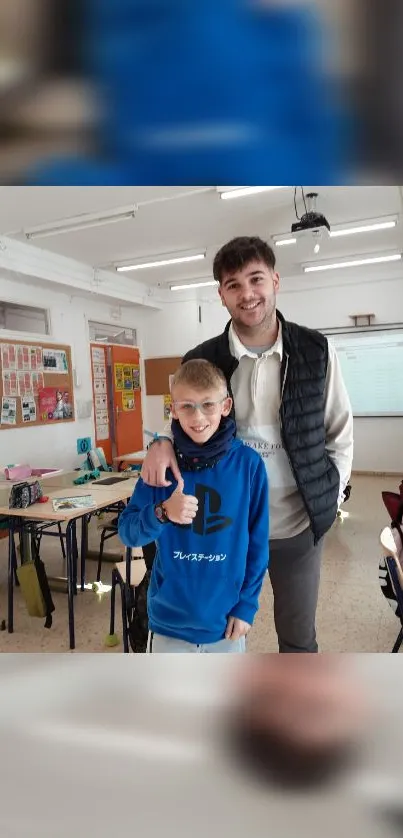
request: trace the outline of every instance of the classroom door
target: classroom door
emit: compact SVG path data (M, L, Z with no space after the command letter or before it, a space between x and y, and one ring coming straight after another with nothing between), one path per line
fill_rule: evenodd
M114 456L119 456L143 449L143 428L141 402L140 377L140 366L139 349L129 346L122 346L115 344L110 347L111 378L112 384L112 397L114 416Z

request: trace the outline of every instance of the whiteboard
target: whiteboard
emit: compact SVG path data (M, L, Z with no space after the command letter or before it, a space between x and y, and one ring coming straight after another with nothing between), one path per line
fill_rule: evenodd
M354 416L403 416L403 329L386 331L362 332L358 334L327 334L328 341L335 347L339 359L344 380L350 399Z

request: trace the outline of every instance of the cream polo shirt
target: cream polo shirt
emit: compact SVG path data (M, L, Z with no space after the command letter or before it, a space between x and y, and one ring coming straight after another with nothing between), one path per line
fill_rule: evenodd
M271 348L247 348L238 338L232 323L229 330L229 343L231 354L240 362L231 379L231 387L233 392L238 434L241 439L260 453L264 460L269 478L270 539L282 539L296 536L310 525L302 498L298 490L287 455L281 439L279 414L280 408L280 370L283 353L282 326L279 321L278 337ZM342 377L339 362L334 349L329 342L329 357L325 388L325 409L326 449L338 469L340 476L339 504L341 503L344 491L351 474L353 451L353 423L350 402Z

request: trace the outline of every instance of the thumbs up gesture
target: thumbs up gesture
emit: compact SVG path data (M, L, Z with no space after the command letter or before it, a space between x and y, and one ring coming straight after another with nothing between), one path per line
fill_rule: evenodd
M197 498L191 495L184 494L184 482L182 477L180 477L176 488L173 492L168 500L164 502L164 507L171 522L184 525L190 525L197 514L198 502Z

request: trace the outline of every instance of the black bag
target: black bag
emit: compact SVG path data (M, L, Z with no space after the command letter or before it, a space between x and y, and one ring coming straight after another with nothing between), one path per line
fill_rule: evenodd
M22 482L14 485L11 490L9 500L9 508L26 508L39 500L43 495L42 489L38 481L33 481L32 483Z
M40 558L38 549L34 541L32 545L33 560L22 564L17 570L17 575L29 615L41 618L45 618L45 628L51 628L52 624L52 613L55 609L44 564Z
M128 632L130 645L134 653L146 653L147 649L148 637L149 630L147 604L148 591L156 549L155 541L142 547L143 557L147 567L147 571L141 583L134 589L128 589L126 594L127 598L126 603L128 618Z
M147 571L141 583L135 589L131 588L126 590L126 594L127 598L126 603L128 618L128 632L130 645L134 653L146 653L148 640L148 620L147 601L149 582L150 584L151 571Z

